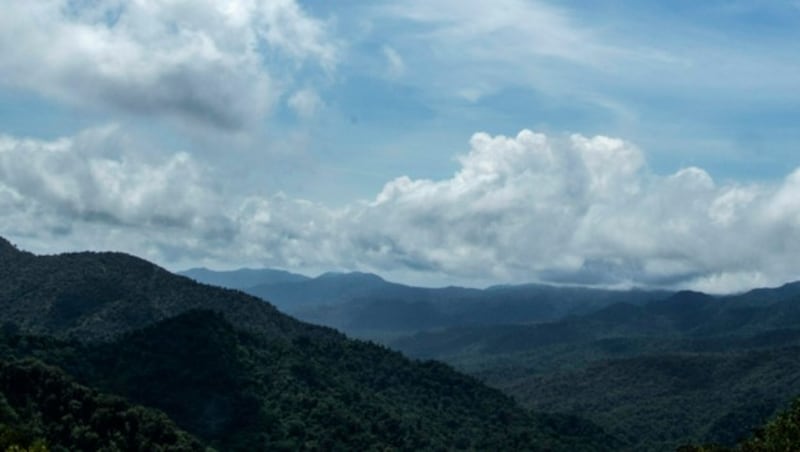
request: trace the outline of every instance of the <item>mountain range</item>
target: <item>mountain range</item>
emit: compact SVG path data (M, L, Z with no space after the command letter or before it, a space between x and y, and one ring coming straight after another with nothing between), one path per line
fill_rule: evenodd
M395 340L392 346L412 356L443 360L516 398L527 408L583 415L632 444L631 450L672 450L684 443L702 441L731 445L790 403L800 392L800 361L796 360L800 347L800 284L795 283L772 289L763 289L732 296L716 297L694 292L679 292L667 298L640 305L617 303L587 314L569 316L558 321L524 325L499 325L456 328L417 334Z
M620 442L580 416L529 412L501 392L438 362L413 360L380 345L349 339L332 329L300 322L278 311L270 303L235 290L201 284L134 257L119 253L74 253L41 257L18 250L5 240L0 240L0 319L2 326L0 365L10 369L53 369L52 377L30 380L29 397L19 401L16 386L0 386L16 422L3 424L18 447L44 443L53 450L112 449L144 450L156 440L163 451L180 439L179 450L190 450L197 445L223 450L359 450L414 449L515 450L613 450ZM92 398L121 397L126 404L144 407L153 423L152 431L172 432L162 440L147 434L127 438L116 422L86 418L78 392ZM51 391L50 381L61 381L65 391L77 391L74 402L78 414L56 419L48 401L38 399ZM24 372L11 377L15 385L23 384Z
M625 444L624 450L671 450L694 441L732 445L762 424L800 393L800 367L795 357L800 346L800 282L728 296L713 296L697 292L620 291L536 285L500 286L481 290L451 287L435 289L413 287L387 282L376 275L331 273L303 280L267 282L243 290L266 299L277 300L280 309L353 334L376 338L412 357L443 360L512 396L529 409L587 417Z
M192 270L192 278L176 275L144 260L121 253L72 253L42 257L26 253L0 238L0 448L7 450L210 450L676 450L694 451L745 450L790 450L800 442L800 410L790 402L800 393L800 283L718 298L697 292L617 291L534 285L428 289L390 283L375 275L330 273L314 278L271 270L220 273ZM351 339L333 328L335 317L322 317L329 326L311 325L283 313L292 309L339 314L338 320L356 332L378 332L385 345ZM258 296L268 297L267 291L278 297L278 307ZM229 288L193 281L200 278Z
M496 286L483 289L456 287L430 288L410 286L387 281L375 274L357 272L347 273L328 273L312 278L276 270L265 269L261 270L243 269L234 271L218 272L206 269L194 269L180 273L200 282L219 285L240 290L273 303L281 310L305 321L335 328L354 336L384 341L389 338L421 331L469 325L518 324L556 320L571 314L590 312L613 303L622 302L639 304L668 297L671 292L635 290L626 291L554 286L535 284ZM260 271L265 277L264 281L250 286Z

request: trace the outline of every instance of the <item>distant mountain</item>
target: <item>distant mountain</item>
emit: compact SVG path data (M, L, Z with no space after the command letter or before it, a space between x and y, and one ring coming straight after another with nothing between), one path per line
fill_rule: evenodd
M0 337L0 359L13 360L34 357L62 369L86 387L123 396L130 401L162 410L179 426L208 445L223 450L287 450L310 449L380 450L390 449L565 450L615 450L620 443L593 424L575 416L532 414L520 408L512 399L440 363L411 361L398 353L373 344L350 340L330 329L302 323L277 311L272 305L240 292L204 285L170 273L143 260L120 253L76 253L53 256L35 256L0 244ZM20 422L38 422L33 412Z
M392 345L414 356L445 359L449 356L463 355L468 350L478 350L482 353L500 354L516 352L548 346L572 344L611 338L652 337L663 339L674 338L700 338L721 335L751 335L800 326L800 297L784 299L763 289L759 294L761 302L747 301L741 296L715 297L700 293L685 291L674 294L666 298L639 305L628 303L616 303L587 314L569 316L558 321L524 325L497 325L454 328L409 336L394 341ZM780 292L784 289L773 289Z
M559 319L569 314L590 312L612 303L623 302L638 304L667 297L671 293L658 291L619 291L529 284L525 285L492 287L484 290L458 287L430 288L415 287L386 281L377 275L365 273L327 273L315 278L298 281L267 283L244 289L248 293L274 303L278 308L303 320L336 328L353 335L379 339L386 335L390 335L459 326L541 322Z
M356 272L350 273L337 273L329 272L315 278L298 281L265 282L245 289L249 293L269 301L282 309L291 309L306 305L336 304L377 294L404 292L413 288L389 282L374 274Z
M244 290L262 284L271 284L302 281L310 279L309 277L302 275L281 270L269 269L254 269L244 268L236 270L226 271L217 271L204 268L194 268L177 273L180 275L185 276L202 283L226 288Z

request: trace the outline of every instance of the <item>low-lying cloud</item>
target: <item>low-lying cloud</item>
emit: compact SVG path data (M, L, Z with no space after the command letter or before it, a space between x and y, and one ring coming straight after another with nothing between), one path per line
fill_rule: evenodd
M145 161L140 153L127 152L119 130L107 128L87 131L77 137L46 141L0 137L0 205L5 213L0 221L5 233L35 246L59 234L52 250L79 247L123 249L167 263L226 265L255 264L302 269L330 268L372 270L391 275L435 275L440 281L484 283L536 281L607 286L688 287L712 291L728 291L798 279L794 269L800 264L800 169L776 185L719 183L701 168L689 167L665 176L650 172L642 152L630 142L602 136L550 137L524 130L514 137L474 134L469 151L458 158L459 168L449 179L433 180L399 177L387 183L372 200L355 202L337 209L282 194L259 196L225 194L208 182L210 170L184 152Z

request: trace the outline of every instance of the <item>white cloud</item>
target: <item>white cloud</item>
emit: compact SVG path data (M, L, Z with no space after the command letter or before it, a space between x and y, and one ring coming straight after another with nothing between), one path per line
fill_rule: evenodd
M35 211L59 215L67 221L81 220L106 223L112 225L182 227L191 226L194 221L212 217L220 198L209 188L203 169L185 152L150 161L128 143L125 136L114 126L104 128L87 130L75 137L46 141L0 136L0 184L6 201L15 200Z
M383 46L382 51L387 63L387 74L389 78L394 79L398 78L404 75L406 68L405 62L399 53L393 48L389 46Z
M319 110L323 106L323 102L317 93L311 89L307 88L295 92L287 101L288 106L300 117L306 119L313 118Z
M372 204L360 211L357 223L350 226L361 241L372 245L361 264L389 270L401 264L465 278L520 281L537 280L583 284L677 286L716 290L739 290L756 282L773 284L795 279L800 247L800 169L776 187L756 185L718 185L705 170L689 167L666 177L653 174L646 168L643 154L629 143L606 137L587 138L576 134L564 140L524 131L515 137L474 135L470 152L459 159L462 168L450 179L436 181L399 178L387 184Z
M64 101L87 106L108 106L124 111L144 114L171 115L224 129L239 129L264 116L281 92L283 72L309 61L329 70L336 64L337 48L326 34L325 24L309 16L292 0L257 1L253 0L156 0L101 0L86 2L55 0L22 3L2 0L3 9L12 13L0 15L0 70L3 83L21 87Z
M0 138L0 202L3 232L24 243L45 243L41 237L58 236L78 247L125 249L166 263L253 264L298 268L368 269L387 274L437 276L442 281L478 284L502 282L543 281L610 286L641 285L727 291L797 279L800 257L800 168L778 185L720 184L701 168L689 167L667 176L654 175L647 167L642 152L626 141L602 136L550 137L524 130L514 137L474 134L469 152L459 157L459 170L448 179L434 180L400 177L387 183L371 202L355 202L337 209L284 195L228 197L208 183L209 171L183 152L149 161L133 152L120 131L109 127L54 141L23 140L7 136Z

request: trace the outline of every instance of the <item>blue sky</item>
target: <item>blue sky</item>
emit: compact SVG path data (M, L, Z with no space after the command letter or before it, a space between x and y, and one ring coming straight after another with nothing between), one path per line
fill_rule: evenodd
M800 2L794 1L578 1L472 0L341 1L299 0L50 0L22 4L1 0L9 13L0 18L0 198L2 234L37 253L89 248L126 250L177 270L195 264L227 269L244 265L278 267L297 271L370 270L412 283L477 285L531 281L621 286L685 287L724 292L794 280L800 246L799 178L800 156Z

